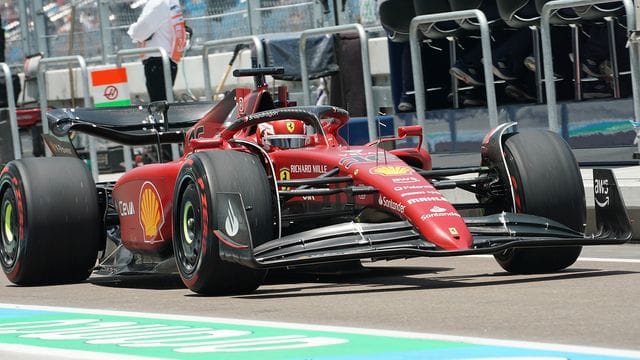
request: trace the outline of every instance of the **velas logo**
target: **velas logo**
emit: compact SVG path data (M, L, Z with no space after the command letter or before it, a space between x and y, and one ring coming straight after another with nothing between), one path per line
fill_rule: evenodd
M232 204L230 200L229 200L227 205L228 207L227 217L225 221L225 231L229 237L233 237L238 234L239 228L239 221L235 212Z
M386 176L407 175L411 174L415 171L409 167L405 166L388 166L376 166L371 168L370 171L371 174Z
M158 242L163 240L160 233L160 230L164 222L162 205L159 194L156 188L152 183L147 181L142 186L139 201L139 217L144 235L144 241L150 243Z

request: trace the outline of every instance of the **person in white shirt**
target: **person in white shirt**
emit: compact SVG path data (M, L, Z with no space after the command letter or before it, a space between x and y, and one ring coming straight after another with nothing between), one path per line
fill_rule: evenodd
M178 0L149 0L145 5L140 15L135 23L131 25L128 31L129 36L141 47L160 47L167 51L170 58L172 85L175 81L177 70L177 65L182 58L187 39L185 24L181 7ZM144 54L143 59L147 90L151 102L167 99L165 87L161 57L156 54Z

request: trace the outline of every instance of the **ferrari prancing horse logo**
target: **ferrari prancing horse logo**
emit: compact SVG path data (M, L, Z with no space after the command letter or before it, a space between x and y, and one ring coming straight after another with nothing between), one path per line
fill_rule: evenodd
M279 173L280 177L280 180L291 180L291 173L289 169L290 168L281 168ZM284 191L290 190L290 188L288 187L281 187L281 190Z
M287 130L291 133L293 133L295 129L295 123L294 123L290 121L288 121L287 123L286 121L286 126Z

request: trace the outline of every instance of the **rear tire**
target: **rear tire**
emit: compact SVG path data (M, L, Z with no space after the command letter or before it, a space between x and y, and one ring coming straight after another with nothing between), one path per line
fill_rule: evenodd
M57 158L31 158L13 161L7 164L0 175L0 230L2 241L0 245L0 261L3 270L11 282L20 285L35 285L79 282L88 278L96 262L101 237L99 224L100 220L96 187L89 170L83 162L74 158Z
M552 132L535 130L517 133L504 140L504 150L514 192L516 207L513 211L546 217L559 222L577 231L583 232L586 220L586 211L584 187L579 167L569 146L561 137ZM501 267L509 272L523 274L554 272L568 267L576 261L580 254L582 246L565 246L567 247L517 248L493 255Z
M271 190L264 170L258 158L250 154L234 151L211 151L195 153L189 157L179 174L174 197L174 239L173 243L176 260L182 280L189 289L197 293L209 295L248 293L257 289L264 279L266 271L246 267L239 264L223 261L219 254L219 241L213 231L221 227L217 222L216 193L232 192L241 193L245 208L250 208L247 215L254 247L272 239L273 226Z

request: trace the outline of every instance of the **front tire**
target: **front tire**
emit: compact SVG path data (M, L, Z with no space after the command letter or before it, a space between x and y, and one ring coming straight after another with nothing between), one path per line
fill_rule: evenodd
M31 158L13 161L7 164L0 175L0 232L2 240L0 247L0 261L3 270L11 282L20 285L35 285L79 282L88 278L96 262L101 236L100 232L98 202L95 184L87 167L82 161L74 158L57 158Z
M569 146L560 136L549 131L532 130L514 134L504 141L504 149L511 185L514 190L516 208L512 211L541 216L557 221L576 231L584 232L586 220L586 211L584 187L579 167ZM571 266L580 255L582 246L566 246L564 247L524 248L509 249L494 256L500 266L511 273L525 274L554 272Z
M189 289L199 294L214 295L248 293L257 289L264 279L266 271L251 268L222 260L219 253L219 240L213 232L223 224L217 224L216 193L240 193L247 211L247 215L254 247L272 239L273 222L271 190L264 170L258 158L250 154L234 151L212 151L195 153L189 157L179 173L174 196L174 239L173 243L176 260L182 280Z

